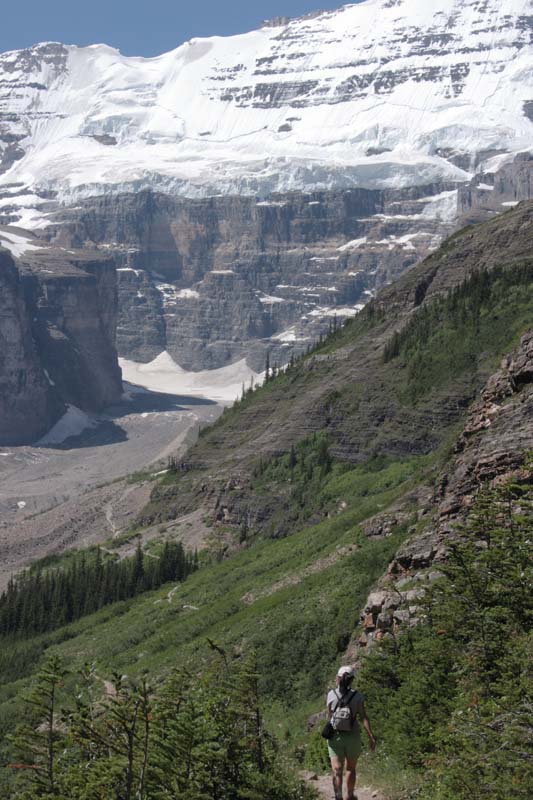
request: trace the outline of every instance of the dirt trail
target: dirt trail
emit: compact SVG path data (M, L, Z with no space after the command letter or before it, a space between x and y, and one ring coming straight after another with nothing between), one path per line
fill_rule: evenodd
M311 772L303 772L302 776L307 784L318 792L319 796L325 800L334 800L331 777L329 776L319 776ZM357 786L356 793L357 800L387 800L381 792L371 787Z

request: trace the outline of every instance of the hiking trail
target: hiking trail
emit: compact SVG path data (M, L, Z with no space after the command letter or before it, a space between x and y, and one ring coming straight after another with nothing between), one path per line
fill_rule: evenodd
M322 800L334 800L331 775L318 775L312 772L302 772L302 776L306 783L317 791ZM379 790L369 787L358 786L355 793L358 800L388 800Z

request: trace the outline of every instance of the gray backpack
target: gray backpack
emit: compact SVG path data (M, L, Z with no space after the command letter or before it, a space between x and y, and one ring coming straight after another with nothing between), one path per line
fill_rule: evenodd
M354 690L348 690L350 691L340 697L337 694L337 703L333 711L331 719L331 723L334 729L339 732L348 732L353 730L354 722L354 717L350 705L353 698L358 693Z

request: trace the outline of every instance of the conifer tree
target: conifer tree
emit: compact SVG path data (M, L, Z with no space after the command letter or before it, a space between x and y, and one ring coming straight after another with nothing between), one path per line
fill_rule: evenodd
M65 735L60 732L58 726L59 707L58 702L58 693L63 684L66 671L58 656L53 655L46 660L38 675L34 685L25 696L28 712L27 721L19 726L12 740L16 762L12 767L20 771L21 799L51 798L58 794L58 763L60 752L60 744Z

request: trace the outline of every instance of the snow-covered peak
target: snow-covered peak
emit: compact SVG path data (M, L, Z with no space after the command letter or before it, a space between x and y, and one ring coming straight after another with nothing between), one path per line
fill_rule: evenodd
M194 39L157 58L128 58L106 45L79 47L50 43L0 55L0 210L24 192L33 196L56 194L65 203L83 195L148 187L189 195L236 192L267 194L272 191L353 186L398 187L441 180L462 182L494 155L529 149L533 138L533 0L367 0L361 3L235 36ZM30 209L21 220L30 225L36 204L26 203Z

